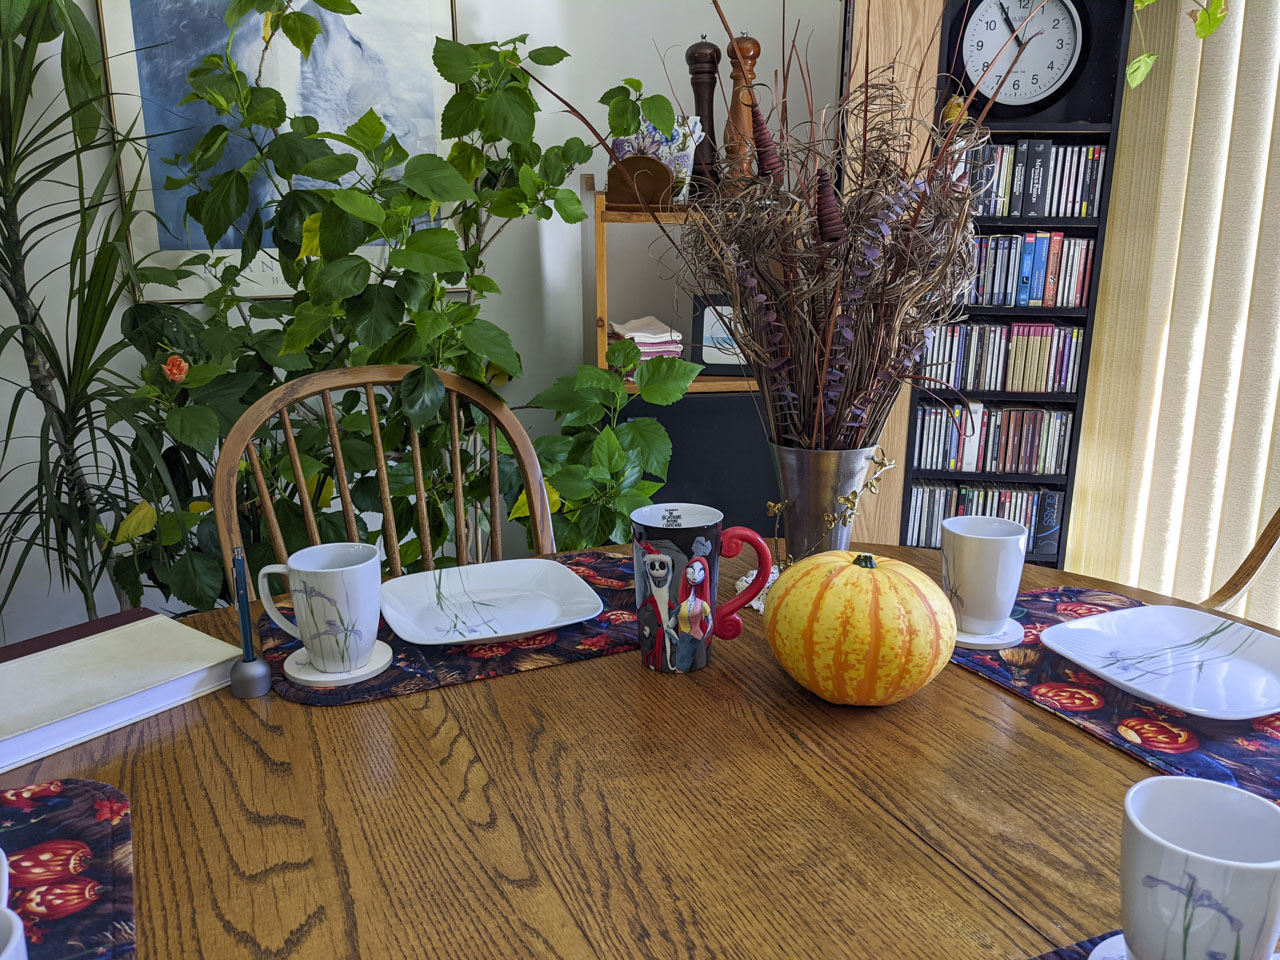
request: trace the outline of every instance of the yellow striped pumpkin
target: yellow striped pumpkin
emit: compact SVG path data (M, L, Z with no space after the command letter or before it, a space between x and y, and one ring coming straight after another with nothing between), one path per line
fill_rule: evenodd
M954 648L957 630L952 608L938 585L910 564L865 553L830 551L801 560L785 570L767 594L764 625L773 653L784 669L804 687L833 704L887 705L913 695L934 678L947 663Z

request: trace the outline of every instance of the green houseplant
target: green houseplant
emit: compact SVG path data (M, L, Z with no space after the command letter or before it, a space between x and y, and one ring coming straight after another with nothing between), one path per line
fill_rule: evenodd
M586 217L576 193L562 185L573 169L593 152L580 137L545 147L535 140L538 106L531 95L529 66L551 67L568 55L557 47L527 48L524 35L498 43L462 44L438 38L431 57L438 72L459 87L441 114L442 138L453 141L446 156L407 154L372 109L344 131L323 131L311 116L290 116L282 95L250 78L227 51L204 59L189 75L190 96L210 106L218 119L185 156L173 158L172 188L192 188L187 215L211 242L233 230L240 239L241 256L201 257L167 276L157 270L146 279L175 286L188 270L205 270L217 285L200 303L182 307L141 301L127 312L123 332L148 359L138 395L166 425L171 441L164 451L178 494L144 482L142 493L158 512L158 524L115 561L117 577L139 592L146 581L174 589L181 600L203 609L227 595L212 520L189 506L207 499L217 440L252 401L291 377L319 369L370 363L417 364L382 426L389 449L410 429L425 430L426 473L440 481L428 489L433 543L448 542L453 515L439 411L444 391L432 368L442 367L495 386L523 373L508 333L482 317L486 298L501 292L484 267L486 254L510 221L527 216L576 222ZM226 9L229 30L257 29L261 13L266 43L289 41L306 56L321 24L282 1L236 2ZM271 483L306 493L321 510L322 536L342 536L336 515L322 512L332 494L332 478L318 456L303 456L305 477L296 479L275 435L263 460ZM379 513L367 427L350 396L343 401L343 451L358 508ZM282 275L294 293L288 300L253 302L236 292L240 275L259 250L265 229L273 231ZM595 546L617 525L586 521L600 504L569 498L559 521L570 542ZM251 565L267 562L269 551L253 491L245 484L243 530ZM268 175L275 195L264 211L248 211L250 171ZM281 527L290 550L305 542L300 515L282 502ZM219 166L232 138L244 141L253 152L249 163L229 170ZM301 426L300 446L313 454L328 442L318 422ZM503 472L502 489L512 505L520 494L514 470ZM422 547L412 534L398 546L406 563L417 559ZM409 489L401 489L392 504L407 520ZM187 574L178 586L167 581L167 570L180 566ZM355 11L349 3L322 4L340 14ZM663 98L646 98L646 110L661 112ZM469 484L481 482L466 451Z
M136 212L136 182L116 190L115 164L123 151L143 148L135 138L112 130L104 118L105 93L100 46L92 28L73 0L31 0L0 5L0 287L13 311L13 320L0 325L0 352L20 351L26 382L18 382L0 450L0 479L21 489L0 515L0 563L10 570L0 598L0 607L10 599L20 570L32 554L41 555L65 587L77 590L89 617L98 615L95 591L106 575L121 598L131 591L115 575L113 559L156 524L155 512L141 505L133 478L142 475L177 499L160 452L162 424L130 398L135 386L114 371L128 364L128 343L112 336L112 317L132 278L145 274L148 267L130 262L125 237ZM37 109L35 87L56 49L61 48L62 92L47 108ZM66 264L40 276L31 256L56 238L66 244ZM31 461L16 462L24 441L34 453ZM65 312L55 308L58 287L66 291Z

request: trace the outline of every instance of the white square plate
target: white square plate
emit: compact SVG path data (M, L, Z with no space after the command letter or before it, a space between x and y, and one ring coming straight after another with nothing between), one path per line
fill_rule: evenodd
M382 586L381 608L388 625L406 642L425 645L485 643L529 635L590 619L603 610L602 600L589 585L562 564L550 560L531 558L468 565L412 574L386 581Z
M1195 716L1225 720L1251 719L1280 711L1280 636L1228 620L1200 610L1168 605L1152 605L1118 610L1052 625L1042 632L1043 645L1124 690Z

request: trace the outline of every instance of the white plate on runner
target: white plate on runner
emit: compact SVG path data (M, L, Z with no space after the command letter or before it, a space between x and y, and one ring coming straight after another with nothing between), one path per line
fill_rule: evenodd
M412 574L386 581L382 586L381 609L388 624L404 641L422 645L487 643L534 634L590 619L603 610L602 600L588 584L562 564L550 560L531 558L468 565Z
M1051 625L1040 636L1043 645L1124 690L1191 715L1222 720L1251 719L1280 711L1280 636L1198 610L1170 605L1152 605L1118 610Z

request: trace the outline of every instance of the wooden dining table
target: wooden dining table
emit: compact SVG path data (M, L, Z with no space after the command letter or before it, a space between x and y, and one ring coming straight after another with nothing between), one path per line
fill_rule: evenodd
M0 789L56 778L91 778L117 785L131 798L139 957L169 960L396 958L1024 958L1119 927L1119 841L1123 792L1154 771L1072 725L952 663L918 695L886 708L829 705L795 684L772 659L759 615L747 609L740 637L715 643L709 668L687 675L656 675L631 652L361 704L316 708L269 697L239 701L225 689L0 776ZM1027 566L1023 586L1089 585L1156 603L1169 598L1057 570ZM187 624L238 643L234 609L187 617ZM937 578L937 551L877 546L876 553L909 561ZM739 558L722 562L721 597L746 568Z

